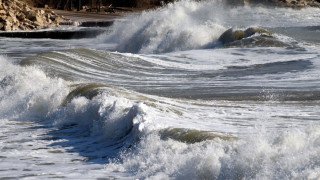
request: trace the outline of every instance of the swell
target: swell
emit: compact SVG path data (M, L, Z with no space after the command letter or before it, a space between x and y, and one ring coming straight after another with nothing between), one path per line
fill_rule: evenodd
M299 41L304 41L310 43L314 43L319 44L320 42L320 27L317 25L309 25L307 26L302 26L294 27L296 26L282 27L278 27L272 28L273 31L283 34L287 36L293 37Z
M27 58L19 63L24 66L34 65L41 66L46 73L54 77L59 77L69 80L84 81L99 84L123 88L146 94L176 98L200 99L239 100L253 100L257 101L262 100L261 95L262 91L271 91L279 96L279 100L302 100L317 100L319 92L312 77L317 76L314 63L318 55L307 50L295 49L287 49L267 48L266 47L253 49L218 49L189 52L183 52L158 55L140 55L83 49L76 49L50 52ZM197 53L202 53L211 57L209 59L205 56L201 57L192 57ZM282 81L275 81L278 77ZM298 94L306 94L301 96Z
M63 136L67 137L70 132L82 137L88 135L92 137L97 136L97 138L107 140L110 147L114 144L118 144L121 139L125 142L129 139L135 139L144 120L143 116L144 112L138 102L135 102L128 99L117 96L119 92L111 87L105 85L97 84L77 85L58 78L49 78L39 67L33 66L23 67L11 64L4 57L0 57L0 65L6 64L7 68L0 71L0 82L1 86L0 99L0 119L6 119L12 121L33 122L37 122L50 129L59 128L63 133L65 129L72 129L65 132ZM76 129L70 128L76 126ZM109 94L107 92L114 92Z
M33 128L49 128L46 134L42 134L40 140L52 142L49 147L56 146L66 148L67 152L79 154L85 163L94 163L105 164L104 170L108 172L130 173L134 178L185 178L184 174L190 178L198 179L212 178L245 178L258 179L262 177L271 177L275 179L286 177L298 177L303 179L319 172L319 163L317 159L319 152L319 127L310 125L309 129L305 127L309 124L319 122L319 101L303 102L277 102L278 98L271 92L268 100L263 102L235 102L210 100L212 101L167 98L139 93L126 89L103 84L68 82L62 79L49 77L37 66L23 66L13 65L1 56L0 65L6 65L7 68L0 71L0 118L12 121L30 121L40 123ZM297 176L291 174L299 171Z
M219 7L212 12L213 1L208 1L203 4L199 3L182 1L171 6L179 22L171 22L167 32L166 21L159 19L155 25L151 23L159 11L146 17L151 19L142 19L138 26L143 28L141 32L134 29L121 39L118 48L126 52L172 52L159 54L141 54L119 53L86 49L76 49L47 52L21 61L21 66L12 64L4 57L0 57L0 78L0 121L32 121L40 124L33 129L48 128L39 140L49 141L51 146L63 147L67 152L79 154L83 163L93 165L94 172L98 172L94 163L105 164L103 171L118 173L123 177L149 179L317 179L320 175L319 157L320 151L320 129L317 125L319 121L319 57L318 49L303 48L282 36L258 33L240 39L236 38L215 49L200 49L204 46L211 47L225 30L230 27L230 23L216 23L216 15L226 10ZM187 20L186 26L196 27L201 23L205 35L210 35L208 28L214 27L214 36L199 37L193 30L170 28L183 20ZM135 42L130 33L138 36L147 35L142 42ZM171 7L162 10L171 21ZM242 20L243 28L235 28L239 33L252 25L244 25ZM267 10L256 8L249 16L257 12L263 13ZM231 9L230 14L235 16L239 14L238 9ZM160 26L158 33L150 33L156 26ZM157 41L165 36L164 32L168 34L166 41ZM268 18L277 10L265 14ZM129 39L132 44L122 47ZM175 50L198 49L191 51L177 51ZM205 23L209 14L211 22ZM246 12L253 10L249 8L241 12ZM131 49L138 43L138 49ZM279 9L284 14L289 11ZM123 31L113 37L117 38ZM319 11L311 9L311 13ZM187 15L190 11L193 17ZM257 41L253 46L251 41Z
M10 121L36 122L40 125L33 128L48 128L47 134L42 134L40 139L52 142L51 146L56 146L69 147L68 152L76 152L87 159L84 161L99 163L108 161L106 159L113 157L118 157L119 153L131 147L135 144L139 142L140 138L151 132L160 132L164 137L184 141L185 137L175 135L173 132L178 132L189 137L194 135L188 142L196 142L192 139L199 141L211 140L214 136L222 138L223 136L210 135L206 138L199 138L203 133L187 129L183 130L175 129L162 131L163 127L153 128L153 123L154 117L162 119L156 113L160 113L162 117L169 115L161 111L167 111L171 102L161 102L150 97L141 95L127 90L101 84L79 84L69 83L61 79L48 77L38 67L32 66L23 67L9 63L1 56L0 61L1 64L7 64L7 69L0 74L1 89L0 104L1 109L0 114L1 120L6 119ZM177 111L172 110L171 114L182 115ZM162 108L168 108L164 110Z

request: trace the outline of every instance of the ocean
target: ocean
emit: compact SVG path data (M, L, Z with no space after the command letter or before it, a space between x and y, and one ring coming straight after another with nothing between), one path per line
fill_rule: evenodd
M218 0L196 1L183 0L161 8L127 16L115 22L106 33L95 38L64 40L42 39L0 38L0 179L212 179L320 179L320 8L297 9L257 6L231 7ZM257 30L248 34L253 29Z

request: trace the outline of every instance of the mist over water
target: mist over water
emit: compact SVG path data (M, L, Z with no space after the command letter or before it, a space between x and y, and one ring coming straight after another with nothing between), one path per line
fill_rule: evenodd
M320 179L320 146L319 105L320 99L319 72L320 64L319 41L316 37L320 34L320 10L315 8L296 10L283 8L247 7L230 7L219 1L180 1L162 8L127 17L112 26L113 32L92 39L68 41L25 39L16 40L0 39L0 44L4 47L0 59L0 160L0 178L43 178L76 179L80 178L159 179ZM251 27L263 29L237 40L238 33L244 33Z

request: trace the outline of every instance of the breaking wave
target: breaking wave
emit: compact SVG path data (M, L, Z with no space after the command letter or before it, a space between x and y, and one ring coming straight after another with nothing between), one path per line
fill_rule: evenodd
M200 3L192 1L183 1L173 4L169 4L166 8L162 8L154 11L145 12L138 16L134 16L125 22L117 22L114 27L115 31L105 40L109 42L114 42L118 44L116 49L122 52L145 53L156 52L154 53L175 51L191 49L197 49L203 47L212 47L212 43L227 29L217 23L220 21L217 17L217 15L222 14L222 8L223 4L212 1L204 2Z
M187 144L169 139L164 141L158 136L154 134L144 137L138 145L131 151L122 154L120 163L116 160L112 163L106 165L105 169L109 171L126 172L133 172L135 178L168 179L267 179L316 179L320 178L320 162L318 158L320 151L320 130L319 126L310 126L304 130L292 129L282 133L263 133L263 128L260 134L233 141L216 138L210 141L203 141L199 143L191 144Z
M319 9L309 8L298 12L292 9L251 7L233 8L226 9L221 1L208 0L196 2L190 1L180 1L159 9L130 17L124 22L116 22L113 33L101 39L109 44L115 42L117 52L89 49L66 49L40 53L36 56L29 57L16 64L9 58L0 55L0 76L0 118L4 123L17 122L31 122L37 125L28 127L43 130L28 138L32 141L21 144L19 140L13 147L22 152L20 157L50 144L48 150L44 150L42 156L51 156L52 163L44 162L43 169L48 170L47 165L68 165L67 173L74 178L73 171L80 166L86 170L78 172L80 176L87 172L87 177L97 173L104 175L100 168L104 165L106 173L124 178L159 179L320 179L319 74L319 41L311 37L318 33ZM57 157L55 153L75 154L81 161L77 167L65 161L55 164ZM313 34L306 39L312 39L311 45L290 37L297 32L303 38L306 34L303 30L312 30ZM32 159L25 159L28 165L40 157L35 155ZM31 172L38 175L40 170L32 167ZM286 26L307 26L315 27L298 28ZM18 124L14 124L10 127L13 132ZM40 141L47 142L30 147ZM10 142L12 137L6 137L6 142ZM23 50L29 48L27 41ZM17 169L8 169L10 174ZM72 158L71 162L80 160ZM6 162L17 162L10 159ZM135 54L121 52L142 53Z
M97 92L98 85L89 85L81 86L73 85L66 81L59 78L51 78L46 76L44 72L35 66L20 67L20 66L11 64L5 57L0 57L0 63L2 67L6 65L7 69L2 69L0 73L0 86L1 90L0 95L0 112L1 118L12 120L25 121L35 121L39 122L48 121L53 125L59 127L72 124L77 124L89 131L91 135L95 135L102 136L106 139L118 139L123 137L134 131L142 130L144 116L143 105L137 102L131 101L125 98L117 97L116 92L112 95L108 94L106 89L103 93ZM90 98L87 94L91 94Z
M92 149L101 148L101 157L111 158L104 167L106 172L129 173L128 177L159 179L166 179L170 178L179 179L266 179L315 179L319 178L320 163L317 159L320 153L320 128L312 122L319 120L317 114L312 114L311 108L318 108L316 103L297 105L300 109L293 113L295 106L273 102L265 105L251 103L245 104L220 101L186 101L182 99L173 99L143 94L121 88L103 84L70 82L59 78L49 77L36 65L22 66L13 64L4 57L0 57L0 65L8 67L0 70L0 115L2 119L22 121L33 121L49 124L64 133L63 129L69 127L76 126L81 129L77 133L87 134L92 138L89 143ZM310 124L307 128L303 127L285 129L291 124L303 123L308 116ZM267 119L260 128L256 123L249 120L259 117L257 121L261 120L262 115ZM235 135L240 128L251 132L236 136L225 132L233 130ZM85 146L78 152L84 156L90 157ZM284 130L274 130L273 127L281 127L281 122L285 124ZM81 140L69 143L70 146L79 146ZM103 142L108 142L108 146L100 146ZM115 152L114 156L109 155L111 151ZM212 130L221 128L221 132ZM80 139L85 135L79 134ZM293 112L289 116L286 112ZM70 131L66 133L75 133Z
M169 4L165 7L150 11L146 11L139 15L132 15L125 20L115 22L112 33L98 38L107 43L112 43L116 44L115 50L121 52L140 53L144 54L169 52L196 49L202 49L218 47L221 45L219 38L224 32L230 28L239 29L244 29L252 27L260 27L274 30L273 27L288 27L293 26L318 25L317 21L320 17L319 9L315 8L308 8L300 11L283 8L273 8L251 7L247 6L243 7L227 7L224 2L219 0L197 1L184 0ZM276 36L272 35L268 37L255 38L243 42L249 47L261 46L268 47L279 47L287 46L286 42L282 42L283 38L279 38ZM282 17L280 21L278 17Z

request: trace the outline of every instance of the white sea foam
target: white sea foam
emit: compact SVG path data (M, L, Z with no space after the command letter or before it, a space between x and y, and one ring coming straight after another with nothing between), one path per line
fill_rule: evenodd
M55 62L62 66L55 75L59 76L60 70L77 78L88 77L86 83L91 80L107 84L112 81L112 85L126 88L125 83L130 81L131 85L142 89L148 86L169 91L179 82L179 87L199 88L202 83L210 91L216 87L222 87L222 91L231 91L230 96L242 90L249 91L258 86L258 100L246 100L238 101L194 99L190 98L180 99L140 93L125 89L103 86L102 91L93 97L73 96L67 104L63 103L69 93L75 87L75 83L49 76L37 66L21 66L13 64L7 57L0 56L0 159L0 176L11 178L58 178L87 179L113 176L117 178L168 179L320 179L320 143L318 83L319 77L318 46L295 49L277 47L265 48L240 48L191 50L189 49L210 48L221 33L229 27L244 28L251 26L312 26L319 22L319 10L314 8L298 11L290 9L269 9L258 7L231 8L226 11L220 2L212 1L199 2L181 1L167 7L128 18L132 22L116 23L115 30L105 41L118 43L118 51L146 53L140 55L79 50L66 50L53 53L58 55L48 62L40 58L39 62L45 64L42 68L50 72L55 72ZM217 139L189 144L170 139L166 140L161 138L161 131L167 128L197 129L234 137L227 140ZM265 70L264 74L259 74L259 67L278 63L292 66L289 70L272 72ZM303 96L310 92L310 99L284 101L281 96ZM228 67L230 71L245 68L244 73L236 70L233 74L223 73ZM19 51L30 48L28 39ZM280 35L278 39L283 42L293 41ZM189 50L162 54L148 54L168 51ZM59 42L54 42L55 46L66 48ZM21 43L17 41L10 48L13 53L14 46ZM192 75L201 75L189 77L191 72L201 72ZM31 44L40 43L35 40L30 40ZM285 94L293 89L297 91L290 94ZM247 69L254 73L245 74ZM276 94L273 87L280 89ZM207 71L203 77L202 71Z
M320 130L318 126L311 126L305 130L291 129L282 133L262 133L236 141L223 141L218 139L211 141L188 145L184 143L171 140L163 141L156 134L151 134L142 139L135 149L122 155L123 163L111 163L105 166L105 170L110 171L133 172L135 178L166 179L170 178L177 179L275 179L316 179L320 178L320 163L318 159L320 152L319 140L320 138Z
M191 49L209 46L227 29L217 23L217 17L222 11L222 3L212 2L212 1L200 3L189 1L184 1L173 4L169 4L166 8L157 9L159 10L145 12L138 16L134 16L125 22L120 22L116 23L114 29L117 29L105 40L108 42L113 41L118 43L117 50L121 51L130 52L148 53L151 52L164 52Z
M130 134L130 138L134 140L138 139L145 126L149 123L148 107L141 103L118 97L107 94L101 94L90 100L84 97L74 97L71 102L64 106L62 104L70 90L69 83L61 79L48 77L39 67L33 66L21 66L12 64L7 57L0 56L0 66L5 68L0 68L0 117L1 127L0 156L2 160L0 176L3 177L22 178L26 176L47 178L58 177L81 178L103 177L103 164L97 164L91 165L82 163L87 158L70 151L68 147L77 146L79 139L72 136L78 136L84 138L79 141L85 144L92 144L93 151L90 156L106 156L120 147L111 147L110 151L106 148L96 152L99 145L107 141L109 146L121 139ZM72 129L63 133L55 134L55 131L76 123L76 132ZM56 141L54 138L61 135L67 138L71 131L71 138L77 142L57 139ZM89 132L89 138L85 138L87 133L85 132ZM16 173L12 173L13 169ZM43 173L35 173L39 171ZM128 141L129 144L133 142Z
M11 64L5 57L1 56L0 61L1 67L7 67L5 68L1 68L0 73L1 84L0 99L1 99L0 104L0 113L2 117L24 120L30 120L30 118L34 120L40 120L44 118L47 114L49 112L57 108L61 103L61 102L68 92L67 84L61 79L56 79L48 78L43 71L33 66L27 67L20 67L16 65Z
M141 15L135 15L128 17L126 21L119 21L115 23L113 33L107 36L103 41L117 44L116 50L121 52L144 53L157 53L206 48L214 48L217 44L217 40L224 31L229 28L240 28L257 27L269 28L278 27L317 26L320 19L320 10L317 8L309 8L301 10L296 10L284 8L244 7L226 7L223 2L216 0L203 1L197 2L188 0L184 0L170 4L165 7L156 10L143 12Z
M11 64L5 57L0 56L0 67L6 67L0 70L0 89L0 112L1 118L7 118L11 120L42 121L50 119L55 126L60 126L73 123L81 125L84 128L90 130L92 135L102 135L108 139L115 139L123 137L133 129L133 131L138 131L143 129L144 117L144 109L145 105L133 102L127 99L106 94L99 95L91 100L84 97L76 97L64 107L62 103L68 94L70 90L67 82L61 79L47 77L43 71L37 67L33 66L20 67L20 66Z
M143 130L146 123L150 123L148 117L147 119L145 115L146 111L142 109L146 106L142 104L137 104L127 99L119 97L114 96L110 96L106 94L102 94L95 97L91 100L89 100L84 97L79 97L74 99L68 104L64 107L60 107L57 111L50 115L50 118L54 120L54 124L57 126L61 126L71 124L77 124L88 131L89 131L92 136L101 136L103 139L116 141L126 136L130 133L135 137L133 138L138 138L140 132Z
M74 134L88 141L83 143L94 152L87 154L79 150L80 155L64 153L58 156L66 159L85 158L90 155L99 156L108 155L117 148L105 148L96 152L94 148L102 148L94 143L111 142L115 143L129 135L134 141L125 142L128 147L134 145L132 149L122 148L122 156L112 159L113 162L104 165L98 164L90 166L73 163L71 167L58 160L54 160L57 156L40 149L47 143L40 140L33 142L40 150L33 150L23 147L18 154L8 154L10 162L15 162L14 157L20 157L29 152L32 157L37 157L39 162L44 163L53 162L66 168L54 168L71 178L82 177L83 168L88 168L88 176L92 175L101 177L103 173L126 177L160 179L174 178L179 179L187 178L198 179L232 179L243 178L248 179L319 178L319 163L316 158L319 154L319 127L313 123L307 128L308 122L319 120L318 104L283 103L277 102L277 98L269 99L264 103L244 102L182 100L140 94L135 92L110 88L90 99L80 96L76 96L65 106L61 105L70 90L66 81L59 79L47 77L40 69L34 66L21 67L10 63L5 58L1 56L0 65L8 67L1 70L0 76L2 89L0 99L1 111L1 119L7 119L2 122L6 125L13 120L39 120L51 122L56 128L63 128L68 125L77 124L80 129ZM159 130L168 127L205 130L232 134L238 136L238 140L232 141L218 139L192 144L188 144L172 140L164 140L160 138ZM55 141L56 145L60 143L67 148L57 147L61 151L66 151L68 147L77 147L82 140L70 138L69 142ZM88 132L91 139L85 138L79 133ZM25 137L17 136L18 142ZM48 133L40 129L38 133ZM18 166L21 170L26 167ZM30 171L37 171L36 167ZM74 171L77 166L80 170ZM7 160L6 165L10 167ZM27 146L28 142L22 145Z

